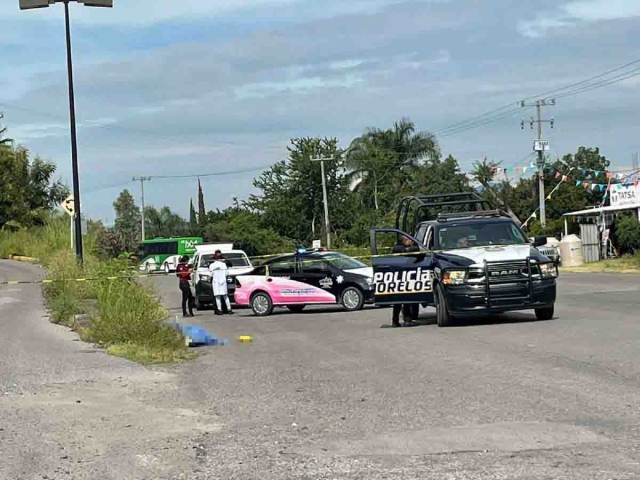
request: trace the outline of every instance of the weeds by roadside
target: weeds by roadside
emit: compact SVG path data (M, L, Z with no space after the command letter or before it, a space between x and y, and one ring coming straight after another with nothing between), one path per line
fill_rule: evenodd
M141 363L163 363L189 358L183 336L175 330L162 324L167 315L148 286L141 285L134 278L128 260L116 260L102 261L92 255L93 241L89 237L86 242L85 266L80 267L69 247L70 239L67 219L55 218L47 226L13 233L0 231L0 258L8 258L12 255L23 255L38 258L47 269L47 280L67 280L81 278L104 278L104 280L84 282L64 281L44 285L43 293L54 323L63 324L78 331L82 339L102 346L111 354L128 358ZM91 315L89 325L85 328L75 325L74 316L83 313ZM124 277L114 280L106 279L113 276ZM126 272L131 272L128 278Z
M592 263L586 263L580 266L572 267L562 267L560 271L570 272L583 273L640 273L640 251L634 255L626 255L620 258L614 259L610 259Z

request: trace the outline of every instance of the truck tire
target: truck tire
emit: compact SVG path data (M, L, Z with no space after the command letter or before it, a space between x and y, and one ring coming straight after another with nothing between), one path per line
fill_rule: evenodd
M447 308L444 290L440 284L436 284L436 305L437 323L438 327L450 327L453 323L453 319L450 314Z
M549 307L539 308L535 309L535 312L537 320L544 321L553 319L554 313L554 305L553 305Z

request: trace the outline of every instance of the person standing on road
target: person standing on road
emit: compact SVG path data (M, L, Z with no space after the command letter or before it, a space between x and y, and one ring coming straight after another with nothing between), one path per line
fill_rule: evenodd
M176 269L176 275L179 279L179 287L182 294L182 303L183 317L194 317L193 311L194 297L190 287L191 275L191 271L188 266L189 258L187 255L180 258L180 259ZM188 307L188 313L187 310L187 305Z
M223 257L221 251L217 250L214 256L214 261L208 266L211 273L211 277L212 287L217 309L216 311L216 315L222 315L223 304L228 314L235 314L232 310L228 294L227 284L228 264Z
M419 304L398 304L393 305L392 316L392 327L400 327L400 313L403 312L403 318L404 326L415 326L418 324L414 321L417 319L419 311ZM419 247L413 243L410 237L402 236L399 243L394 246L392 252L394 254L410 253L419 251Z

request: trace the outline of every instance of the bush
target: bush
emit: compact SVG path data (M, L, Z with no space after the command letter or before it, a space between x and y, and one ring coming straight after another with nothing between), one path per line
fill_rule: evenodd
M614 236L614 241L621 254L629 253L633 253L640 250L640 221L633 217L627 217L616 223Z
M44 285L43 293L51 314L51 321L77 328L83 340L94 342L107 348L108 353L125 357L145 363L154 363L172 361L188 357L183 335L161 323L168 313L162 308L149 289L136 282L128 258L102 261L95 257L96 243L91 236L85 237L85 262L81 268L70 248L69 218L53 218L47 226L14 232L0 231L0 258L12 255L24 255L38 258L47 269L47 280L53 281ZM73 317L81 313L89 313L91 319L88 328L83 330L74 325ZM83 282L76 279L88 279Z
M167 318L167 313L153 297L150 291L136 282L127 280L101 282L97 290L98 310L99 314L93 319L88 330L89 337L97 343L104 346L127 344L133 344L153 348L162 348L175 349L180 347L184 342L183 338L173 329L162 325L162 320Z

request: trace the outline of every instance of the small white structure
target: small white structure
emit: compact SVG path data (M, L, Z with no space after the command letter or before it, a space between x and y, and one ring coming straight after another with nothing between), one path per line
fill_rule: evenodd
M560 243L560 253L563 266L567 267L583 265L584 261L582 250L582 243L579 237L575 235L565 235L565 236Z

